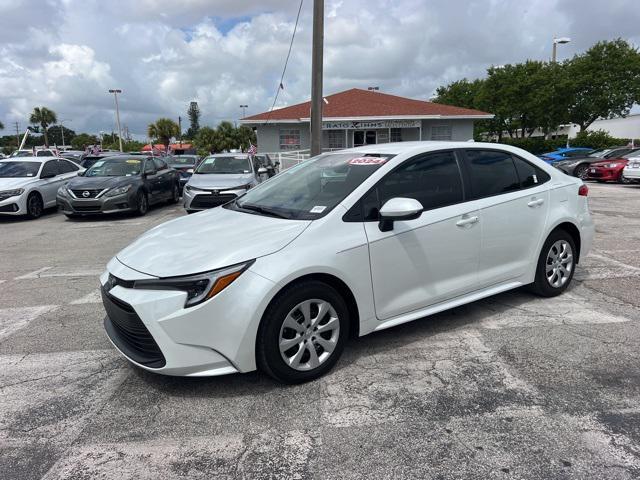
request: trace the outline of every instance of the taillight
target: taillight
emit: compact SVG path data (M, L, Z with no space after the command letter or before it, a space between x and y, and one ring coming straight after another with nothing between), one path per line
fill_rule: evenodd
M580 196L588 196L588 192L589 190L587 185L584 184L579 187L578 194Z

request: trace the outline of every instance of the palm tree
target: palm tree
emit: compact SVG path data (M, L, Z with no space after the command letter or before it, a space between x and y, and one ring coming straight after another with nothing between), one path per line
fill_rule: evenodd
M227 121L222 121L218 126L216 131L218 136L218 146L220 151L234 149L239 147L238 135L236 129L232 123Z
M30 117L30 123L38 125L42 128L44 134L45 146L49 147L48 141L47 130L48 126L57 122L57 117L55 112L45 107L35 107Z
M3 130L4 129L4 125L1 121L0 123L0 130Z
M148 128L148 136L162 143L167 151L172 137L176 137L180 134L178 124L170 119L166 118L159 118L156 122L149 125Z

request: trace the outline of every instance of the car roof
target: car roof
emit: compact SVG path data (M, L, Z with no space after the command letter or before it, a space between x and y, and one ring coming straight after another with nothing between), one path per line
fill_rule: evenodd
M245 153L236 153L230 152L228 153L220 153L209 155L208 154L207 158L216 157L238 157L249 158L249 155Z
M408 142L398 142L382 144L375 144L352 148L329 153L341 153L348 152L368 154L381 154L398 155L406 153L416 153L436 150L451 149L473 149L477 148L494 149L499 149L511 151L519 150L517 148L509 145L497 143L464 141L410 141Z
M40 163L46 160L52 159L56 159L59 157L51 156L44 156L36 157L32 156L28 156L26 157L14 157L10 158L2 159L0 161L17 161L36 162L40 162Z

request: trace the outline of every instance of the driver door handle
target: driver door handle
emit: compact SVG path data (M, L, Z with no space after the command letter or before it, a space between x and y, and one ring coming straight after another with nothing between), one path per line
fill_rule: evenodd
M527 204L528 206L529 207L534 208L540 206L544 203L544 199L533 199Z
M459 227L465 227L470 226L478 222L479 221L479 217L474 215L475 216L463 216L460 220L455 223Z

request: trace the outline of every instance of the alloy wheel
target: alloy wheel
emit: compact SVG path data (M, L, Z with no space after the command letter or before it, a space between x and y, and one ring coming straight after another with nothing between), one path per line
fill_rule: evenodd
M281 356L285 363L294 370L303 371L313 370L328 360L336 347L340 334L340 321L334 308L328 301L317 299L311 299L302 302L295 306L286 316L280 329L279 342L279 348Z
M28 212L31 217L35 218L39 217L42 213L43 208L42 203L39 197L34 194L29 197L28 202Z
M566 240L557 240L551 247L547 255L546 264L546 274L547 280L552 287L557 288L563 287L569 279L574 265L572 247Z
M588 174L588 166L584 165L580 165L575 171L576 178L577 177L581 179L584 180L587 178Z

